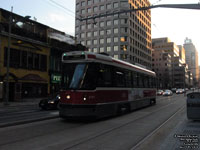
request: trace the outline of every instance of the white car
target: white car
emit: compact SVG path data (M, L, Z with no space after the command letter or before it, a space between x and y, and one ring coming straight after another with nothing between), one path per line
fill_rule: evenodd
M176 92L176 94L180 94L184 93L183 89L177 89Z
M173 92L170 90L166 90L163 92L163 96L169 96L173 95Z

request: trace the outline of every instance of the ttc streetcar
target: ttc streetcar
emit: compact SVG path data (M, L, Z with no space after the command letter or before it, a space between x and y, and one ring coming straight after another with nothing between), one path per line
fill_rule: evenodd
M67 52L62 55L62 71L63 69L62 78L62 88L60 92L60 103L59 116L63 118L84 117L91 117L96 119L99 118L111 116L122 113L127 112L150 105L156 103L156 77L155 73L151 71L135 65L101 54L94 53L90 52L74 51L75 52Z

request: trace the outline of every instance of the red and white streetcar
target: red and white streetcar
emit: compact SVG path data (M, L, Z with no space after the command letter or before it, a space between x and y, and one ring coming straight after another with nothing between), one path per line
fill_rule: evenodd
M75 51L73 52L67 52L62 55L63 72L62 77L62 89L60 93L61 98L60 103L59 115L63 118L72 117L89 117L100 118L115 115L123 112L127 112L156 103L156 86L155 73L149 70L143 68L102 54L98 54L90 52Z

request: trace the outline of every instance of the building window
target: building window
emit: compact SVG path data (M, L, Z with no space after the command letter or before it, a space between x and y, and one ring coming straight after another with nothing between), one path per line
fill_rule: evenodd
M100 27L104 27L104 22L100 22Z
M104 47L100 47L100 51L101 53L104 52Z
M82 7L85 6L85 1L82 1L81 4Z
M87 11L89 13L91 13L91 8L88 8Z
M85 33L81 33L81 38L85 38Z
M100 33L100 35L104 35L104 30L101 30Z
M85 14L85 9L82 9L81 12L81 14Z
M91 37L91 32L87 32L87 37Z
M96 45L97 45L97 40L95 40L97 39L93 40L93 44Z
M96 12L98 11L98 7L96 5L94 8L93 6L93 11Z
M119 55L114 55L115 60L116 59L119 59Z
M88 5L91 5L92 4L92 0L88 0Z
M104 44L104 39L100 39L100 44Z
M118 37L114 37L114 42L118 42Z
M34 54L34 67L32 68L36 69L39 69L39 54Z
M87 27L89 29L93 28L92 27L92 24L88 24Z
M87 42L87 45L91 45L91 41L89 39Z
M97 53L97 48L93 48L93 52Z
M115 20L114 21L114 25L118 25L119 20L117 19Z
M47 56L45 55L41 55L41 60L40 58L41 61L40 66L41 64L41 69L42 71L46 71L47 69Z
M118 28L115 28L114 30L114 34L117 34L118 32Z
M85 25L81 25L81 30L85 30Z
M119 47L118 46L114 46L114 51L118 51L119 49Z
M111 47L109 45L107 48L107 52L110 52L111 51Z
M122 25L127 24L127 19L121 19L121 23Z
M107 26L111 26L111 21L110 20L106 22Z
M104 10L104 5L101 5L100 8L100 10Z
M97 35L97 31L94 31L94 37L98 36Z
M121 33L127 33L128 29L126 28L121 28Z
M94 0L94 3L98 3L100 1L98 0Z
M107 38L107 43L111 43L111 38Z
M79 31L79 27L77 25L75 29L76 31L77 33Z
M107 29L106 32L107 35L110 35L111 33L111 29Z
M126 1L121 1L121 6L124 7L128 7L129 3Z
M113 8L118 8L119 6L118 2L114 2L113 4Z
M106 7L107 9L111 9L111 4L107 4Z

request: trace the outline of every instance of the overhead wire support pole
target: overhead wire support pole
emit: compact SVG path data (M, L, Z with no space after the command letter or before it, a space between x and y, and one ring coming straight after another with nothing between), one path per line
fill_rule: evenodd
M9 76L10 62L10 54L11 40L11 31L12 21L12 17L13 7L11 7L11 11L9 17L9 27L8 31L9 29L8 34L8 43L7 56L7 60L6 75L6 93L5 98L4 105L9 105Z
M97 18L109 16L118 14L127 13L133 12L135 11L146 10L156 8L171 8L186 9L200 9L200 4L162 4L160 5L154 5L146 7L143 7L135 9L124 10L122 11L114 12L103 14L98 15L90 17L85 18L81 18L78 20L82 21L91 20L95 20Z

